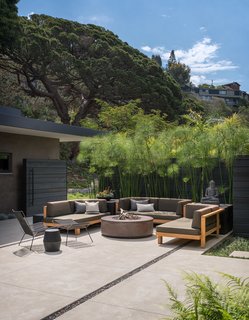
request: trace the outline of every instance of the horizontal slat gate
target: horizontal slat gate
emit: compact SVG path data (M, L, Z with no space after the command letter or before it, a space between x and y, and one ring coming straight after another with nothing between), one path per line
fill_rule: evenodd
M25 187L26 191L25 204L25 211L27 216L31 216L42 213L43 207L48 201L52 201L63 200L67 199L67 176L66 161L56 160L34 160L24 159L25 177Z
M249 236L249 159L248 155L243 157L239 157L235 162L234 168L233 189L233 229L235 235L244 236Z

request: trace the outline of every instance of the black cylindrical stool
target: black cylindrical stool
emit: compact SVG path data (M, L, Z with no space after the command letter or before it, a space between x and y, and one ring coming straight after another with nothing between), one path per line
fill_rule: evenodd
M44 240L43 239L44 244L44 247L46 252L56 252L60 250L61 240L60 232L59 229L55 228L45 229Z

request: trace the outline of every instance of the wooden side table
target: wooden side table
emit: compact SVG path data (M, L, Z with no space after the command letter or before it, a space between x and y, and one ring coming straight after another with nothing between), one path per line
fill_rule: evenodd
M109 200L107 201L107 205L108 213L109 211L111 215L116 215L117 209L117 207L118 199L111 199L113 200Z

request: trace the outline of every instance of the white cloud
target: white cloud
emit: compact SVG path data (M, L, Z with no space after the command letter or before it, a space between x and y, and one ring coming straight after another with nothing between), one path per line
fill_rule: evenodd
M205 76L201 75L192 75L190 80L191 80L192 83L198 86L199 84L206 83L210 84L210 80L208 80Z
M84 23L89 23L99 25L107 25L107 24L112 22L113 21L112 18L106 15L102 14L97 14L92 16L84 17L82 16L77 19L79 22Z
M230 61L226 60L221 60L217 62L210 61L212 62L208 63L197 63L192 65L191 67L191 71L194 73L208 73L220 71L231 70L239 68Z
M144 46L140 48L142 49L142 50L146 52L150 52L149 53L153 50L152 49L150 46Z
M146 52L151 53L157 55L164 55L165 49L164 47L158 47L152 48L149 46L143 46L141 49Z
M172 17L171 16L167 14L161 14L161 17L165 19L168 18Z
M202 41L200 41L193 45L193 47L187 50L175 50L175 54L177 59L186 64L190 66L193 66L197 64L203 64L208 63L214 59L215 57L216 59L217 51L220 47L218 44L212 43L210 38L205 37Z
M205 33L207 30L205 26L202 26L199 28L201 32Z
M204 75L192 75L190 80L191 80L192 83L198 86L200 84L206 83L207 84L219 85L230 82L232 81L226 78L213 79L209 78Z
M184 50L179 49L175 51L175 55L177 60L187 65L191 68L191 72L192 78L193 83L200 81L204 82L204 81L208 80L205 75L206 74L215 73L221 71L229 70L233 70L239 68L232 61L224 59L222 61L218 56L218 52L220 48L219 44L212 42L211 38L205 37L200 41L196 42L190 49ZM156 47L152 48L148 46L141 47L145 52L153 54L160 54L163 62L167 63L170 53L171 52L164 47Z
M34 14L34 12L30 12L27 16L28 20L30 20L32 15Z

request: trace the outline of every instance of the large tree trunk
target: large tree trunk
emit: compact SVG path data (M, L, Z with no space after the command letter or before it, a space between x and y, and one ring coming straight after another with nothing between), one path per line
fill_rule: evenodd
M80 142L73 142L71 148L69 156L69 160L75 160L77 157L79 153L80 149Z

